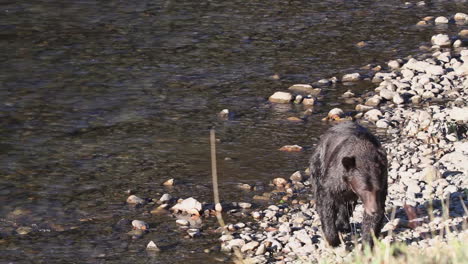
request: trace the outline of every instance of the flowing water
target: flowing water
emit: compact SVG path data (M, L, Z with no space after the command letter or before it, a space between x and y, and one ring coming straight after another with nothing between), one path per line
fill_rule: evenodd
M192 196L201 201L211 202L210 175L209 128L215 127L218 139L218 167L223 201L250 201L253 194L235 189L237 183L266 183L275 177L288 177L294 171L305 168L313 144L328 125L320 120L334 106L352 110L353 105L346 105L337 97L349 88L359 94L373 88L370 82L361 82L349 87L335 86L324 89L325 95L309 120L299 124L287 122L286 117L302 115L303 106L272 105L266 100L274 91L283 90L295 83L307 83L352 72L369 63L384 64L387 60L419 53L418 46L425 44L436 32L459 31L461 26L416 28L416 22L427 15L451 15L468 9L467 1L427 1L425 6L407 6L404 1L355 1L335 0L313 1L243 1L167 0L113 1L2 0L0 7L0 263L201 263L216 263L221 253L203 253L204 249L217 245L214 220L206 220L204 237L188 240L170 216L152 216L124 204L130 188L140 197L158 198L165 192L184 198ZM153 230L141 239L133 240L126 234L132 227L122 219L140 219L148 222ZM286 153L276 150L284 144L298 144L307 148L302 153ZM144 248L151 239L165 249L157 254L148 254ZM230 121L218 120L217 113L226 107L236 114ZM24 226L33 228L33 232L23 236L14 231ZM170 189L160 185L168 178L176 179L176 185ZM368 45L360 49L355 45L364 40Z

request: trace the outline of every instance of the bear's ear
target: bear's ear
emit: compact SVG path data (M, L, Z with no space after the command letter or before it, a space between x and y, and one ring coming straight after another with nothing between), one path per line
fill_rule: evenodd
M342 159L342 163L344 167L347 170L345 171L350 171L350 170L355 168L356 166L356 164L355 157L345 157Z

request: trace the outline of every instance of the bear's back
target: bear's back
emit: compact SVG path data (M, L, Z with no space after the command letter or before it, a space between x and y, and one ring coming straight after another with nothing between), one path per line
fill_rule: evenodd
M363 159L371 159L380 152L381 145L378 139L366 128L356 123L350 121L341 123L330 128L323 136L320 141L321 159L324 169L332 165L334 166L341 165L340 161L343 157L352 156Z

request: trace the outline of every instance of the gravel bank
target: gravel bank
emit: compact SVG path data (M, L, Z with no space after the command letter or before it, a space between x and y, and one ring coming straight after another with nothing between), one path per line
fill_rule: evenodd
M422 55L417 58L407 58L388 62L390 71L377 73L371 77L376 86L374 92L364 95L363 105L356 105L356 112L341 114L333 120L355 118L368 127L374 126L379 132L386 133L389 139L384 145L388 153L389 167L389 192L387 202L387 220L381 239L388 242L397 241L404 242L417 247L427 247L450 236L460 236L468 232L467 225L468 151L467 131L468 127L468 49L463 47L452 47L455 38L441 34L433 36L431 53ZM252 211L252 221L230 226L231 232L221 235L222 250L229 252L238 247L247 256L257 263L286 263L305 260L312 261L327 257L340 261L350 256L350 250L359 239L360 225L363 209L361 205L357 207L352 218L354 229L351 234L343 234L344 246L333 249L328 247L321 233L319 218L315 210L314 201L303 197L307 195L310 184L305 172L297 172L281 185L276 184L278 193L283 193L288 201ZM349 81L351 75L345 75L344 80ZM294 97L288 97L286 103L291 102ZM447 228L452 232L447 234Z

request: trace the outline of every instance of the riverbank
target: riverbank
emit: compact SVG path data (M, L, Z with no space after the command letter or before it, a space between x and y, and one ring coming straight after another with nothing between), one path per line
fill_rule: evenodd
M449 237L457 239L467 234L468 142L467 138L468 120L468 49L459 44L466 41L460 32L460 36L450 36L443 34L434 35L427 52L419 56L389 61L387 71L378 71L372 76L363 76L358 73L343 76L342 82L351 82L350 90L342 97L357 102L355 111L345 112L340 109L333 109L326 119L334 122L346 119L357 119L363 124L374 129L390 138L384 144L389 159L389 191L386 208L387 220L383 230L382 241L406 243L411 247L427 248L437 242L445 242ZM297 261L315 262L325 258L339 262L349 260L352 254L348 251L359 243L359 236L343 234L344 246L334 249L330 248L322 238L319 219L314 207L315 201L300 197L309 189L307 170L293 174L289 180L274 180L277 192L285 195L277 204L255 210L251 214L254 220L241 224L231 225L230 232L221 236L222 249L228 252L237 247L254 263L287 263ZM377 85L374 91L356 97L352 90L352 83L368 77ZM283 92L269 98L273 103L301 103L304 97L314 101L315 97ZM359 234L359 226L362 216L362 206L358 206L352 218L354 224L353 233Z

